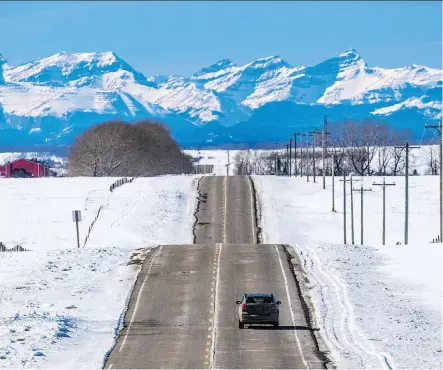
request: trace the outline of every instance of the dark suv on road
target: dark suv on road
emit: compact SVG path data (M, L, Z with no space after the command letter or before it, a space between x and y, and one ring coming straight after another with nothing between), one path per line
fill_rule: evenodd
M278 328L279 324L279 306L281 302L276 300L272 293L245 293L241 301L237 301L238 307L238 312L239 328L243 329L245 324L270 324L274 326L274 328Z

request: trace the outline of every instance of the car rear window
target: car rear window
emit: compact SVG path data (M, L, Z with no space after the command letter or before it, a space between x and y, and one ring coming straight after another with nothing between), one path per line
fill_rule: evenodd
M248 296L246 299L246 303L272 303L272 297L260 296Z

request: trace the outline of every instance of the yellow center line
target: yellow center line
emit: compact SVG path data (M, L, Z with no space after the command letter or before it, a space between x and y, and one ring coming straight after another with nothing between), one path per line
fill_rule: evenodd
M227 186L228 176L224 177L224 197L223 216L223 229L222 231L223 237L222 239L223 243L226 243L226 239L227 221Z
M214 270L214 274L216 274L212 283L211 294L211 301L212 305L211 313L214 317L209 320L212 324L212 333L211 354L209 368L213 368L214 364L215 349L215 345L216 333L218 321L216 306L216 299L219 279L220 273L220 261L222 249L222 244L217 244L216 246L218 249L217 263L216 270ZM226 235L224 234L224 240ZM210 344L209 340L207 343Z

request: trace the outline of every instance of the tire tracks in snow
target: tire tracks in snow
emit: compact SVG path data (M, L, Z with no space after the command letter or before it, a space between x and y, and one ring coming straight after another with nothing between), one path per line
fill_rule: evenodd
M366 345L363 344L364 338L356 327L352 307L349 301L346 286L330 270L327 274L316 252L311 246L303 246L303 248L293 247L294 250L303 262L304 272L309 277L310 285L309 289L316 291L321 301L316 300L316 303L321 305L323 309L315 308L315 312L316 316L325 327L325 342L329 343L329 347L337 349L338 353L353 357L354 361L358 362L361 367L366 367L368 363L379 368L385 368L392 369L393 365L389 359L389 355L380 353ZM307 270L305 266L309 266Z
M293 265L294 272L297 283L302 283L300 295L303 303L308 305L308 317L313 327L322 327L319 335L330 352L329 355L324 351L331 361L329 365L347 368L351 367L341 357L348 359L353 355L356 363L363 367L374 365L378 368L395 369L390 355L376 351L370 343L366 343L364 338L355 326L353 311L349 301L345 285L341 283L338 277L333 276L332 272L327 270L315 252L314 247L306 245L289 245L284 247L293 250L298 258L299 266ZM279 224L277 220L277 213L271 198L272 188L270 182L256 182L257 189L264 187L260 193L260 198L258 203L262 209L266 205L266 214L261 213L260 220L262 228L262 243L279 243Z

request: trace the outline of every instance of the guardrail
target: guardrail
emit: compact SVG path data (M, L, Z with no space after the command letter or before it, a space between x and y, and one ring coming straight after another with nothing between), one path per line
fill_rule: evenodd
M113 192L114 189L127 183L131 183L135 178L134 177L129 179L125 177L125 178L120 179L113 183L110 187L110 191Z
M26 249L19 245L16 245L15 247L8 249L1 241L0 243L0 252L16 252L27 251Z

